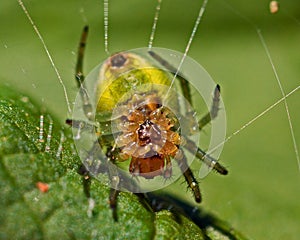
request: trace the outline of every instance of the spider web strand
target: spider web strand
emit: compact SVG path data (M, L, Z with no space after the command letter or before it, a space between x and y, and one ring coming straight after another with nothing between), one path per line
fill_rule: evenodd
M294 149L299 170L300 172L300 160L297 145L296 139L294 134L293 125L292 123L288 105L286 99L285 93L283 88L279 77L275 66L272 59L271 55L264 39L260 29L257 29L257 33L259 37L264 49L270 63L272 67L272 69L276 79L282 95L284 99L283 99L286 111L289 124L289 126L294 147Z
M296 139L294 133L293 127L286 98L293 93L298 90L300 86L296 87L296 88L286 95L282 87L282 85L277 73L276 69L265 41L263 37L260 29L247 17L240 12L235 9L225 0L223 0L223 1L228 9L238 16L243 19L247 22L254 28L257 33L262 44L265 52L272 67L272 70L278 83L281 93L283 97L268 108L260 114L255 118L249 121L252 123L253 122L266 113L278 104L283 101L284 101L285 107L286 110L289 123L289 126L293 143L294 149L299 170L300 172L300 160ZM217 148L221 145L228 141L232 136L237 134L242 130L249 125L251 125L247 123L240 129L235 132L216 147ZM296 20L297 24L299 24L299 20L298 22L297 19L293 19Z
M176 72L174 75L171 83L167 93L166 96L168 96L169 92L174 84L176 78L178 74L179 73L182 66L187 55L193 40L196 33L199 25L202 19L202 17L205 11L208 0L204 0L199 12L198 16L196 20L190 37L184 52L183 57L182 57Z
M161 8L161 4L162 0L158 0L158 2L156 8L154 19L154 21L152 27L150 38L148 46L148 49L151 50L152 48L153 43L155 35L157 24L159 17L160 10Z
M22 1L23 0L18 0L18 2L26 16L30 22L39 39L42 44L45 51L52 66L63 89L65 98L67 104L68 112L71 113L71 109L69 100L65 85L64 84L62 79L55 64L49 51L46 45L42 36L36 26L30 15Z
M294 89L287 94L283 97L278 100L273 104L268 107L263 111L259 114L250 120L245 124L237 130L230 135L223 141L206 153L209 154L210 154L223 145L227 142L233 137L240 133L240 132L248 127L264 115L283 101L290 96L300 89L300 85Z
M110 54L108 48L108 23L109 23L108 19L109 11L109 7L108 0L104 0L104 43L105 51L109 56Z

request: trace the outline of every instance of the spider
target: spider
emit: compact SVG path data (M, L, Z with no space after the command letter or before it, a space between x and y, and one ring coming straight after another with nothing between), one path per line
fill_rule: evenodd
M94 131L96 138L84 158L81 170L87 180L90 175L105 171L108 175L111 182L111 189L109 199L109 203L116 219L116 207L118 194L124 188L133 192L140 192L140 187L133 183L135 178L147 179L146 184L150 184L150 180L160 177L166 180L173 178L174 161L193 193L196 202L201 203L201 195L198 182L190 168L186 152L190 152L210 168L225 176L229 172L212 157L199 148L190 136L195 129L200 130L218 115L220 96L220 85L216 86L213 95L213 101L210 112L196 122L190 122L190 116L194 116L189 82L179 74L174 75L176 69L158 54L152 50L148 51L148 56L156 62L162 65L168 72L156 67L142 56L135 53L121 52L114 54L107 59L101 67L97 81L94 85L95 99L93 100L86 84L83 72L83 61L88 31L88 26L84 26L78 50L75 78L77 82L83 111L87 121L66 119L66 123L78 131L77 138L81 138L79 131ZM185 101L179 102L179 96L172 82L172 78L178 81ZM127 169L128 177L117 165L123 162L127 163ZM95 100L96 109L92 108Z

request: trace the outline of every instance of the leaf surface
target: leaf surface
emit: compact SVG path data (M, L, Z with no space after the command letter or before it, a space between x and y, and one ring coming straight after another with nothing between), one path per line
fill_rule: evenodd
M27 97L1 85L0 104L0 187L1 194L0 201L0 239L205 239L205 230L208 226L202 227L197 221L201 221L201 217L197 217L197 210L193 222L189 216L191 212L187 204L182 211L177 211L178 206L169 211L164 209L171 208L177 205L162 199L160 211L154 212L151 207L147 207L147 203L131 193L121 192L118 199L118 222L114 221L108 203L109 188L106 183L107 179L103 175L103 182L92 180L90 187L91 198L87 198L83 187L83 178L77 171L81 164L74 147L70 129L63 129L56 119L46 113L41 113L39 106ZM47 185L49 189L44 192L36 186L39 182ZM43 132L40 131L41 121L41 114L43 118ZM224 239L224 235L213 239ZM148 199L156 199L155 194Z

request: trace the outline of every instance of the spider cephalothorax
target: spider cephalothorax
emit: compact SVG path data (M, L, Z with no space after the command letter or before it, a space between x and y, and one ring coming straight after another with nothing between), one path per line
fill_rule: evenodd
M121 133L117 138L116 141L117 146L121 149L120 154L121 161L127 160L131 158L131 162L129 168L130 173L136 176L142 176L146 178L152 178L159 175L163 175L166 179L172 176L172 169L170 157L174 157L178 151L178 147L181 142L181 138L174 128L174 118L169 118L170 110L163 106L160 99L156 93L147 94L135 94L127 104L128 111L122 118L118 126Z

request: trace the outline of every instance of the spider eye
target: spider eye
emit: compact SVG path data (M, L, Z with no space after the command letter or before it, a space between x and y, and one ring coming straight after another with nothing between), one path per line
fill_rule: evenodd
M124 65L127 60L127 58L122 54L117 54L113 56L112 55L110 62L111 60L111 65L112 67L121 68L123 65L124 67Z

